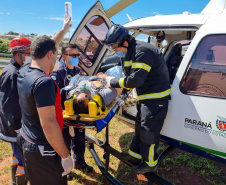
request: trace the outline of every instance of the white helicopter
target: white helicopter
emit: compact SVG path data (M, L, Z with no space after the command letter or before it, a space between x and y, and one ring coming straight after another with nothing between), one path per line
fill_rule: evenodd
M172 84L171 89L171 99L167 116L161 134L166 137L165 139L171 142L185 143L189 146L192 146L191 151L195 148L205 155L209 155L219 161L226 162L226 114L224 108L226 104L226 77L226 25L223 21L226 17L226 0L211 0L200 14L193 14L186 12L180 15L163 15L138 19L123 25L136 35L141 33L156 37L154 41L155 45L161 47L161 42L165 39L168 43L163 49L164 56L169 70ZM128 110L127 112L133 113Z
M176 15L160 15L133 20L124 25L135 37L141 34L145 34L150 37L146 42L151 42L162 50L170 73L171 83L171 97L168 114L161 132L162 137L161 140L168 143L172 147L165 152L165 155L174 147L208 158L224 163L226 163L226 113L225 109L226 103L226 21L226 0L211 0L200 14L192 14L188 12ZM105 11L99 0L94 4L85 16L75 31L70 40L71 43L75 43L79 48L82 57L79 64L82 69L90 76L95 74L99 71L104 70L118 64L118 60L110 59L106 59L109 55L109 49L101 43L105 36L111 23L109 18L136 0L129 1L121 0L113 7ZM136 110L135 106L123 106L123 113L133 119L136 114ZM108 148L113 155L117 156L114 151ZM135 94L131 97L136 99Z

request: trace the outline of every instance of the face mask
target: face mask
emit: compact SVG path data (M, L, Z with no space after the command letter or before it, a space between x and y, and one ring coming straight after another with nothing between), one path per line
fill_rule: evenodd
M59 68L59 61L56 57L55 54L54 56L56 60L55 64L54 65L53 71L57 71Z
M121 58L125 58L126 54L126 51L124 54L121 50L117 52L115 52L115 55Z
M71 56L69 63L70 64L73 66L77 66L79 62L79 58L78 57L72 58Z
M81 88L80 91L80 93L85 93L86 94L91 93L91 91L89 87L87 86L85 85L87 84L83 84L80 88Z
M24 63L32 62L30 61L32 60L30 56L25 56L25 60Z

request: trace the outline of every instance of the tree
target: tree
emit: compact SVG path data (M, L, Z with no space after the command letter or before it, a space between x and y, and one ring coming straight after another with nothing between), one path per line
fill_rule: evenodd
M3 43L2 39L1 41L0 39L0 44Z
M37 36L37 34L32 33L29 35L33 37Z
M10 31L5 35L19 35L19 33L11 31Z
M61 41L59 45L59 47L61 47L66 43L62 41Z
M50 35L42 35L48 37L49 38L53 37Z
M8 50L9 44L10 43L4 43L0 45L0 53L5 53L9 54Z

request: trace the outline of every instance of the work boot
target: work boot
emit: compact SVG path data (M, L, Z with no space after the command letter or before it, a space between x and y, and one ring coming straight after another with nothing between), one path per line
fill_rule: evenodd
M143 174L149 172L155 173L157 170L157 165L152 167L148 166L149 165L145 162L140 163L139 165L132 167L132 171L139 174Z
M129 162L133 164L133 165L137 165L141 163L142 161L143 160L139 159L133 157L127 153L120 153L120 158Z
M11 165L11 176L12 182L11 180L11 185L16 185L16 178L15 174L16 176L17 165L13 165L12 167Z
M93 167L89 165L85 162L83 163L79 164L81 163L75 163L74 167L75 166L74 168L77 169L87 172L92 172L93 171Z
M27 185L27 181L25 177L25 175L18 175L20 176L16 176L16 185Z

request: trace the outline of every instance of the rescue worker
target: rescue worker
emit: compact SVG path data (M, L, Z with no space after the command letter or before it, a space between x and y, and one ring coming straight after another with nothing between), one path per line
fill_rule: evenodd
M72 77L76 75L76 74L80 74L80 69L78 68L79 58L80 55L76 45L72 44L63 44L62 49L61 48L63 61L61 63L60 61L60 66L58 70L53 72L50 76L55 80L59 87L61 89L68 85ZM74 128L74 130L75 136L72 138L69 133L69 127L65 125L64 125L63 129L63 133L64 139L69 150L72 148L73 153L74 163L75 169L79 169L87 172L91 172L93 171L93 167L89 165L85 162L84 156L85 150L85 129ZM67 93L68 92L63 90L61 93L62 100L61 103L64 110L64 102L66 99Z
M30 47L31 41L28 39L23 37L19 37L11 40L9 44L9 50L13 54L13 58L11 59L9 64L4 68L0 77L0 133L0 137L3 141L10 142L13 151L12 158L11 167L12 185L19 184L26 184L22 159L19 148L18 144L16 142L17 133L21 127L21 110L19 104L19 100L17 86L17 80L18 72L19 68L23 65L26 60L29 60L30 56Z
M129 33L127 29L120 25L112 25L108 31L104 40L103 43L109 45L120 57L124 58L123 65L126 78L119 78L109 77L101 72L98 76L106 80L109 86L116 88L122 87L123 88L135 88L138 96L136 121L135 126L135 135L130 146L129 152L121 154L122 158L131 162L135 165L132 170L137 173L155 172L157 169L156 165L158 161L156 151L159 144L160 134L161 129L168 110L168 101L170 98L170 84L168 72L163 56L159 49L152 45L151 44L135 40Z
M32 61L22 67L19 72L17 83L19 94L19 102L21 107L22 117L22 126L19 134L17 138L19 145L23 152L24 165L27 179L28 179L31 185L67 185L67 179L66 175L73 169L73 163L66 145L65 144L62 133L63 121L63 117L61 103L61 98L59 88L53 79L49 75L54 69L57 70L59 66L59 62L57 58L57 48L60 42L71 26L71 18L68 21L64 20L64 27L51 39L46 36L37 37L31 44L31 53Z

